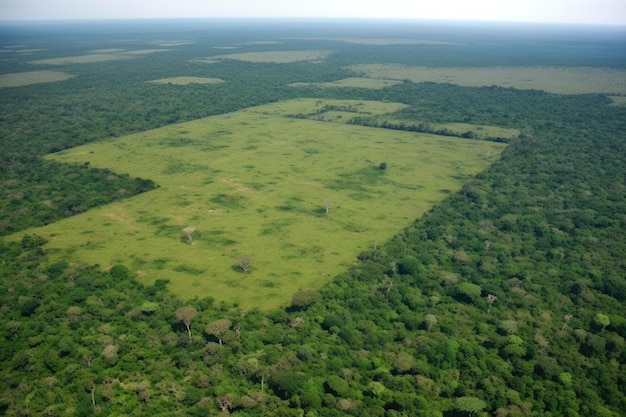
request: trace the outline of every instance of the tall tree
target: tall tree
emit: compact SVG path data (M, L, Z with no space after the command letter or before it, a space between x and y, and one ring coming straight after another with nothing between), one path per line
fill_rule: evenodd
M205 332L210 335L215 336L218 340L220 345L224 345L222 340L223 336L226 332L232 325L232 321L228 319L224 318L225 319L219 319L214 321L207 324L205 328Z
M197 314L197 310L193 307L189 306L183 306L176 310L175 314L177 319L183 322L187 330L189 338L190 340L192 337L190 326L192 321Z

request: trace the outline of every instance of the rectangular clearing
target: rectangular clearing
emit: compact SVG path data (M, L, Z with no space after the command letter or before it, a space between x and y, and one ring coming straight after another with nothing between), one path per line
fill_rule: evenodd
M375 78L399 80L407 79L417 83L424 82L450 83L465 86L476 87L496 85L502 87L511 87L519 89L536 89L559 94L578 94L599 93L621 95L626 94L626 70L613 68L591 67L558 67L540 66L518 67L435 67L409 66L394 64L364 64L349 67L363 76Z
M147 285L160 278L170 280L169 289L184 298L211 296L220 301L264 309L288 305L293 293L302 288L319 288L352 263L360 252L388 239L496 159L504 148L502 144L286 117L290 114L310 113L325 105L350 107L369 112L394 111L401 104L340 100L301 99L273 104L156 129L100 143L86 145L48 156L59 161L91 165L154 180L161 188L27 232L49 237L48 248L62 256L108 267L120 263L134 270ZM254 259L249 273L238 272L232 267L242 253ZM192 243L185 243L183 228L195 227ZM379 169L383 161L387 169Z

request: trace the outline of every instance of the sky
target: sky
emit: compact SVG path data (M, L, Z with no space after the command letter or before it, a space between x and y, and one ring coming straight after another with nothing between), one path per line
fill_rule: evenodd
M110 19L165 18L228 18L279 17L420 19L483 21L569 23L626 25L626 0L334 0L115 0L0 0L0 20Z

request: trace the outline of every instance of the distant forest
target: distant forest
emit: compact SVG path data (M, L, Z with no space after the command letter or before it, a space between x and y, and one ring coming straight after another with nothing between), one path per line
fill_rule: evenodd
M76 24L0 24L0 75L43 69L28 61L79 55L112 48L149 49L160 42L167 51L101 62L44 66L74 76L64 81L0 89L0 414L10 416L395 416L562 416L616 417L626 415L626 108L603 94L563 95L498 86L473 87L406 81L383 89L294 87L289 84L327 82L358 76L347 65L377 63L435 66L516 66L520 65L626 67L624 32L617 29L532 27L439 26L432 24L376 27L364 22L253 24L193 21L167 22ZM270 311L244 310L213 297L180 300L169 292L167 279L144 287L129 268L121 264L108 269L67 259L53 261L43 238L31 233L16 241L11 235L158 187L150 178L135 178L86 165L74 166L43 160L44 155L91 142L263 104L299 97L338 98L400 102L410 107L396 116L410 124L467 123L520 129L499 160L392 238L359 255L352 265L323 288L296 292L286 308ZM238 52L307 49L332 50L322 62L273 63L224 60L204 65L193 60L227 53L222 47L234 45ZM450 44L353 44L339 38L426 38ZM220 78L222 84L157 85L145 82L177 75Z

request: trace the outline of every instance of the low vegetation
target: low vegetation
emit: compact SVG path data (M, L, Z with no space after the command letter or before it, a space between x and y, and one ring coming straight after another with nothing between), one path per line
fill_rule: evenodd
M196 60L199 62L214 63L223 60L235 60L260 63L289 63L305 61L320 61L325 59L330 53L330 51L318 50L293 50L289 51L275 51L253 52L245 52L232 54L212 56L208 58Z
M72 78L72 75L59 71L43 70L41 71L32 71L17 73L4 74L0 75L0 88L14 87L18 87L35 84L63 81Z
M255 306L264 309L287 305L293 293L300 288L318 288L331 279L362 251L388 239L408 222L461 186L464 181L495 160L503 148L501 144L290 118L280 114L312 113L328 105L351 107L367 114L402 107L396 103L341 101L323 101L308 99L263 106L222 116L216 116L53 154L55 161L79 163L153 180L159 185L158 189L118 204L82 214L37 230L26 231L51 238L50 247L58 249L61 257L71 252L74 259L106 266L122 264L141 275L146 285L167 277L171 282L171 290L185 299L204 294L219 294L220 300L247 308ZM254 272L243 277L231 269L239 253L248 253L255 258ZM194 224L193 245L180 245L181 230L190 224ZM330 216L319 216L327 199L333 201ZM256 283L260 279L273 284L260 288ZM384 172L378 168L383 160L389 165Z
M179 76L177 77L172 77L149 81L150 83L159 84L185 85L192 84L218 84L224 82L222 79L216 78L199 77L185 76Z
M416 82L426 82L451 83L466 86L488 86L493 85L523 89L537 89L562 94L583 94L594 93L617 94L626 94L626 70L614 68L580 67L450 67L442 68L398 65L394 64L365 64L350 67L361 75L378 79L403 80L407 79Z
M141 50L114 50L114 52L102 53L94 53L76 56L68 56L64 57L40 59L31 61L28 63L39 65L57 65L80 64L86 64L103 62L117 60L132 58L132 57L168 51L168 49L143 49Z
M367 78L352 77L331 82L323 83L297 83L291 84L291 86L298 87L311 87L342 88L340 87L349 88L363 88L380 89L401 83L401 81L393 80L387 80Z

